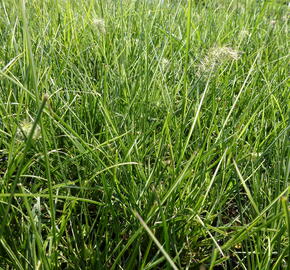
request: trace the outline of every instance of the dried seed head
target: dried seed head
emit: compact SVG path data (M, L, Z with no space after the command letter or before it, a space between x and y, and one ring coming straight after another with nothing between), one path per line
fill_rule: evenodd
M198 75L202 75L203 73L207 73L213 71L219 67L221 65L229 61L238 60L240 56L239 52L229 47L212 47L201 63L198 68Z
M170 61L166 58L162 58L160 62L161 66L163 70L167 70L168 69L170 65Z
M32 122L25 120L19 125L21 126L17 129L16 136L18 139L23 141L26 137L28 137L31 130L33 126L33 122ZM39 139L41 136L41 130L39 125L37 125L34 132L32 139L35 140Z
M96 18L93 20L93 24L98 31L103 34L107 33L106 32L106 28L104 19Z
M250 36L250 34L248 30L244 29L240 31L239 36L240 39L244 39Z

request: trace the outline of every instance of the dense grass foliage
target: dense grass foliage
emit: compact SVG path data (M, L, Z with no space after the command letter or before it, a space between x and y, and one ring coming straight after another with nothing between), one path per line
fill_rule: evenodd
M288 25L289 7L282 1L231 0L207 1L163 0L30 0L1 0L0 5L0 260L0 269L228 269L289 269L290 250L289 245L290 224L289 203L289 88Z

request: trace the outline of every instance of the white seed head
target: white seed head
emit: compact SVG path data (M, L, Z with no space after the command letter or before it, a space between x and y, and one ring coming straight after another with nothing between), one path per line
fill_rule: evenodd
M244 29L242 30L241 30L239 34L239 38L242 39L246 38L250 36L250 32L248 30Z
M106 32L106 27L104 19L96 18L93 20L93 24L98 31L103 34L107 33Z
M209 57L211 57L215 60L221 61L234 60L238 60L239 58L239 52L229 47L215 47L217 48L212 48L209 52Z
M262 153L254 152L252 154L251 152L251 156L254 158L257 158L262 156Z
M162 69L166 70L167 69L168 69L170 65L170 61L166 58L162 58L160 62Z
M17 129L16 136L19 140L23 140L27 137L28 137L31 130L33 126L33 122L31 122L26 120L21 123L19 128ZM41 136L41 130L39 125L37 125L34 132L32 139L35 140L39 139Z
M212 71L216 69L221 65L229 61L234 61L238 60L240 56L240 52L237 51L229 47L212 47L201 63L198 68L198 74L202 76L202 73L207 73Z

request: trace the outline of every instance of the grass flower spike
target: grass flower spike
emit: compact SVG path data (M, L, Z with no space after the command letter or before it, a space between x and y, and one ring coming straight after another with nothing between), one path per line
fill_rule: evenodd
M103 34L107 33L106 32L106 27L104 19L96 18L93 20L93 24L98 31Z
M160 63L163 70L167 70L170 66L170 61L166 58L162 58Z
M24 120L20 125L20 126L17 130L16 136L19 140L23 140L28 137L29 134L33 126L33 122L32 121ZM34 133L32 139L35 140L39 139L41 136L41 130L39 125L37 125Z
M208 53L201 63L198 68L198 74L201 75L204 73L208 73L215 70L221 65L229 61L235 61L239 59L240 53L237 51L229 47L215 47L210 49Z

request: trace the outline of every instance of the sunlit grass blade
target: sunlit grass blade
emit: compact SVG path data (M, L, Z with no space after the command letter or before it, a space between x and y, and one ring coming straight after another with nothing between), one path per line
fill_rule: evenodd
M168 254L158 240L150 229L139 214L136 211L134 214L138 219L145 230L146 230L150 237L154 242L157 246L159 250L160 250L173 269L177 270L178 269L177 267Z

